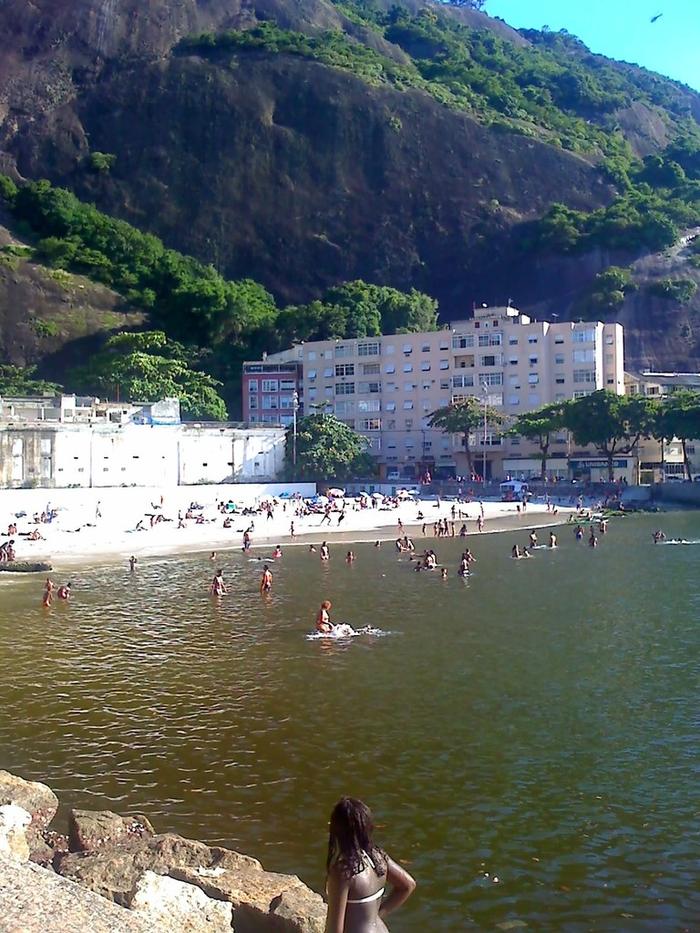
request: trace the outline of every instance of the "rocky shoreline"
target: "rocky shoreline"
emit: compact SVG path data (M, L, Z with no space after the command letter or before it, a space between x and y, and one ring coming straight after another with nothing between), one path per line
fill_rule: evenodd
M154 933L230 933L323 933L326 913L324 901L295 876L265 871L256 858L168 833L158 833L144 815L123 816L109 811L70 810L67 836L50 828L58 807L58 798L49 787L0 770L0 927L7 933L75 933L89 929L93 933Z

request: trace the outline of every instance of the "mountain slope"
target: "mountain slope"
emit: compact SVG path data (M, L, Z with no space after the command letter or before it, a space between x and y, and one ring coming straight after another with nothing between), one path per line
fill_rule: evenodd
M638 157L658 152L680 133L690 132L700 109L699 95L659 76L595 56L568 34L520 33L473 10L408 1L397 11L391 3L261 0L253 7L236 0L11 0L0 7L0 167L22 178L48 177L109 212L162 237L167 244L213 264L226 276L257 278L282 301L307 301L338 282L358 278L403 288L415 287L438 297L445 320L466 314L474 302L514 300L543 314L576 311L607 262L626 266L643 257L638 249L610 257L599 250L565 259L551 250L522 255L528 225L556 202L588 212L613 202L616 178ZM632 332L669 323L641 304L630 317L630 347L658 347L654 366L700 366L700 338L665 341L635 340ZM207 33L205 42L181 40Z

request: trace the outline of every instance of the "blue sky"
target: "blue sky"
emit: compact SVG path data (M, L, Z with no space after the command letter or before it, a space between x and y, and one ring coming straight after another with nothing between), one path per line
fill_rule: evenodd
M555 0L487 0L485 9L491 16L498 16L516 28L541 28L544 24L553 30L564 28L582 39L592 51L614 58L638 64L681 81L700 91L700 0ZM658 13L664 13L653 25L649 20Z

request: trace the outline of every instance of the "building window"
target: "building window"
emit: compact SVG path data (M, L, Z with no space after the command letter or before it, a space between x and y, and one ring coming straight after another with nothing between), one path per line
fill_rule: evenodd
M559 392L555 394L555 401L561 401L565 400L566 397L565 393L564 393Z
M346 357L352 355L352 345L336 345L335 350L335 358L341 358Z
M441 390L446 390L450 388L450 380L440 380L439 386Z
M350 400L344 400L340 401L336 401L334 407L336 415L350 415L354 413L354 401Z
M385 368L385 373L388 374L393 374L397 371L396 370L395 364L391 363L393 364L387 364Z
M392 412L396 411L396 403L392 401L393 402L387 402L385 406L386 410Z
M360 430L367 431L377 431L381 430L381 419L377 418L373 418L371 419L365 419L360 421Z
M388 355L393 355L395 352L395 346L393 345L387 345L385 348L385 353Z
M512 336L510 336L508 342L509 346L517 346L519 342L518 337Z
M485 366L493 366L497 365L497 357L492 355L488 355L480 357L480 365Z
M334 371L332 367L328 367L326 369L325 367L323 374L325 379L326 378L332 378L334 373Z
M381 405L380 400L358 400L358 412L363 413L379 412L381 409Z
M573 383L596 383L596 375L594 370L585 370L575 369L573 373Z
M529 356L529 364L530 366L535 365L537 365L538 361L538 357L536 356L531 356L533 355Z
M449 349L449 344L447 341L441 340L439 344L439 349L440 351L444 351Z
M405 429L410 431L413 427L413 419L411 418L406 418L404 423L405 425Z
M262 392L277 392L279 389L279 381L275 379L262 379Z
M479 375L480 384L485 384L489 386L499 386L503 385L503 373L483 373Z
M409 343L403 345L403 353L407 355L411 354L413 349L411 344Z
M563 374L557 374L555 377L555 383L559 385L564 384L565 384L565 378Z
M572 341L576 343L595 342L595 331L592 329L585 328L587 329L575 329L572 334Z
M258 409L258 404L259 400L257 396L251 396L248 401L249 409Z
M528 405L535 407L540 404L540 398L538 393L529 393L528 398Z
M429 361L423 361L421 364L421 371L425 372L429 372L431 369L431 365Z
M519 387L519 381L520 377L517 375L509 375L509 385Z
M309 351L308 353L307 360L312 361L316 359L316 352L314 351Z
M423 344L421 350L422 348L422 352L430 352L431 348L429 344Z
M554 340L555 345L560 345L564 344L564 340L563 336L556 336Z
M335 391L336 395L355 395L355 385L354 381L349 383L339 383L335 385Z
M403 366L403 372L405 373L409 373L413 371L413 367L411 363L404 363Z
M411 400L404 400L403 405L403 409L406 410L412 410L414 406L414 402Z
M539 377L537 373L532 373L528 374L528 383L531 385L538 384L539 382Z
M459 335L455 334L452 339L452 349L462 349L474 347L474 335Z
M355 374L355 366L351 363L346 364L336 364L335 369L335 377L352 376Z
M611 335L606 335L605 340L605 344L609 346L610 346L614 345L615 341L614 337Z
M277 396L268 395L264 395L262 402L262 408L269 410L275 410L279 408L279 400Z
M555 357L555 365L564 365L565 361L565 358L563 354L556 354Z
M474 377L472 373L468 375L457 375L452 377L452 388L459 388L470 387L474 385Z
M573 398L575 399L579 399L587 396L592 393L591 392L583 390L578 390L573 392Z
M513 366L517 366L519 361L517 357L510 357L509 360L509 365Z
M485 396L486 404L493 407L499 407L503 405L503 393L490 393Z
M380 355L380 345L379 341L368 341L364 342L358 342L357 351L358 356L375 356Z
M307 375L308 379L312 381L316 379L317 375L317 371L315 369L313 370L308 370Z
M363 382L358 382L358 393L363 394L377 394L381 392L381 382Z
M497 346L501 346L502 342L502 335L499 333L492 333L490 334L479 335L478 342L479 347Z
M439 362L439 369L444 371L445 370L449 370L450 366L449 361L448 359L441 359Z
M404 391L407 392L411 392L415 390L417 385L411 382L407 382L405 383L404 384Z
M533 345L538 343L538 338L535 336L532 335L528 336L528 343L529 345Z
M380 363L370 363L368 364L363 364L362 369L363 375L380 375Z
M294 406L294 400L293 396L289 395L280 395L280 409L292 409Z
M431 405L429 401L430 400L424 399L421 404L422 408L423 411L427 412L431 411L432 406Z
M576 363L595 362L595 351L591 349L592 350L573 350L573 362Z
M518 406L520 403L520 399L518 395L509 395L507 402L509 406Z
M429 391L432 383L429 381L424 381L422 384L422 389L425 391Z
M248 383L248 392L258 392L258 386L259 384L257 379L251 379Z

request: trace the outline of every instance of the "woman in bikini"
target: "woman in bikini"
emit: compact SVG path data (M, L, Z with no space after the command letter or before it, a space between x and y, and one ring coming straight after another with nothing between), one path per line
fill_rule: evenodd
M386 933L385 917L405 902L415 889L415 880L373 843L373 821L371 812L365 804L354 798L344 797L336 804L330 818L326 889L328 905L325 933ZM392 891L384 898L387 883Z

